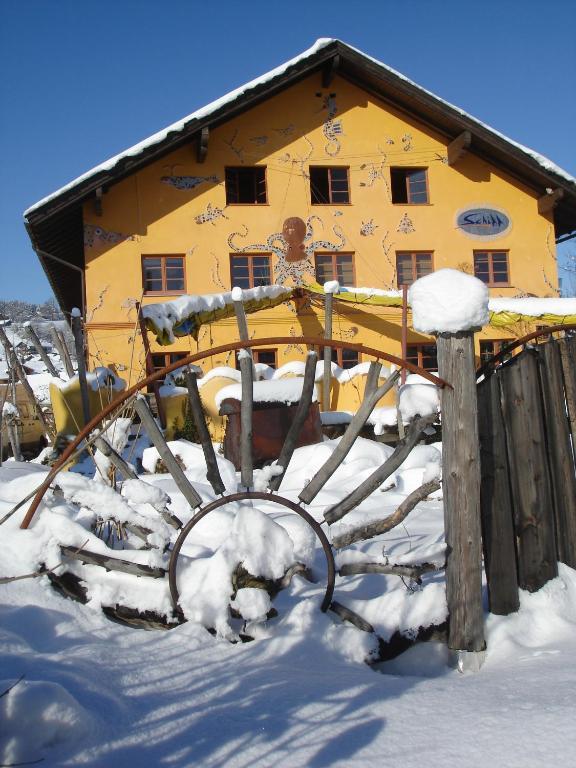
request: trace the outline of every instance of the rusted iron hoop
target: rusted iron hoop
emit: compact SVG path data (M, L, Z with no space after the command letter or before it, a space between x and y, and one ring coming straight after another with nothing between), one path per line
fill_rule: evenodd
M488 374L493 372L494 366L500 362L513 350L520 346L523 346L531 340L542 336L551 335L556 332L565 331L576 331L576 324L561 324L550 326L527 334L519 339L515 340L504 347L495 355L491 359L485 363L477 370L476 375L477 379Z
M173 548L168 569L170 590L174 612L178 607L179 593L177 585L176 570L181 547L191 531L203 518L211 512L231 502L247 500L260 499L275 503L286 507L300 516L311 526L321 543L325 554L328 570L325 594L321 607L322 612L326 612L331 605L335 582L335 564L332 548L326 536L319 523L299 505L279 495L256 491L236 493L217 499L198 511L182 529Z
M290 345L301 344L312 346L327 346L343 349L351 349L375 358L389 362L422 376L441 388L446 386L451 387L449 383L402 359L363 345L339 340L305 336L297 337L272 337L233 342L201 352L191 354L162 368L133 385L115 399L90 421L64 451L58 462L54 465L43 484L39 488L19 528L27 530L45 493L54 478L66 463L75 450L97 425L139 391L177 369L215 355L244 348L282 344Z

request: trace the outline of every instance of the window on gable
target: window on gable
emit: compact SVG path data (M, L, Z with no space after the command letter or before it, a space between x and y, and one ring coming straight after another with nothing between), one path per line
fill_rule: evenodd
M427 176L427 170L423 168L392 167L390 170L391 178L391 192L393 204L425 204L429 203Z
M396 253L396 261L397 281L398 287L405 285L410 285L416 280L432 272L433 270L433 261L431 252L413 252L404 251Z
M271 284L271 260L269 255L253 254L244 254L238 255L234 254L230 256L231 272L231 283L232 287L238 287L245 289Z
M185 261L184 256L166 255L150 255L142 257L142 271L143 293L149 295L185 293Z
M324 253L315 255L315 274L317 283L322 285L326 282L336 280L343 286L352 286L355 284L354 271L353 254L347 253Z
M407 346L406 359L409 362L428 371L438 371L436 344L413 344Z
M253 167L226 167L225 174L226 205L238 204L267 204L266 171L266 166L255 166Z
M348 168L346 167L315 167L311 166L309 170L310 176L310 182L311 204L345 204L350 202Z
M508 255L508 251L474 251L474 275L483 282L490 286L505 286L509 285Z

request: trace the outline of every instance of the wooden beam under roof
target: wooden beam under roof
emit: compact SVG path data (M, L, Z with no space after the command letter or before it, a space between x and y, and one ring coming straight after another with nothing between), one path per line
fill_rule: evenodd
M340 66L341 59L339 53L327 61L322 68L322 88L329 88Z
M198 135L197 154L197 163L204 163L207 155L209 138L209 126L204 126Z
M448 165L451 166L455 165L466 153L471 144L472 138L471 131L465 130L454 139L447 147Z
M544 215L552 211L564 196L564 190L558 187L557 189L548 191L538 199L538 210L539 214Z

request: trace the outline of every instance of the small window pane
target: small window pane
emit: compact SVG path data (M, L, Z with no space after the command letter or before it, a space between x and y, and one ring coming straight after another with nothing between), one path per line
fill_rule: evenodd
M353 271L353 264L351 256L347 255L348 256L337 256L338 268L338 280L342 286L351 286L354 284Z

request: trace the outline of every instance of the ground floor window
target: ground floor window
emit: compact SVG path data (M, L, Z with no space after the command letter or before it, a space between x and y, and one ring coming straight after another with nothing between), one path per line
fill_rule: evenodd
M480 361L482 365L486 364L488 362L506 346L514 340L511 339L500 339L496 340L480 340ZM503 358L502 362L511 358L513 353L510 353Z
M148 255L142 257L142 273L143 291L145 295L179 294L185 292L185 260L183 256L169 255Z
M355 282L354 275L354 269L353 254L349 253L323 253L315 255L315 270L316 282L321 285L329 281L337 280L341 286L354 286Z
M406 357L407 361L415 365L428 371L438 371L436 344L413 344L407 346Z
M231 286L243 289L247 289L271 284L271 260L269 255L255 254L243 254L241 255L231 255L230 260L231 270Z
M261 364L265 364L275 369L277 368L277 349L257 349L253 351L253 358L255 363Z

